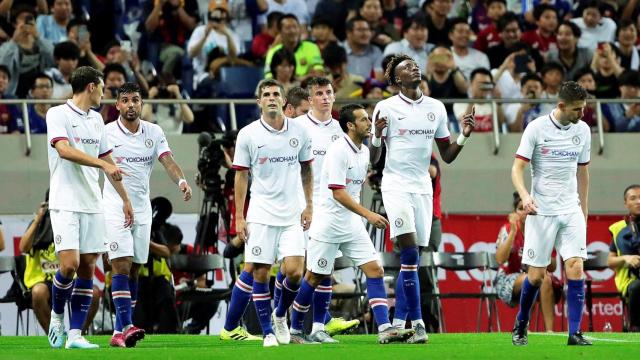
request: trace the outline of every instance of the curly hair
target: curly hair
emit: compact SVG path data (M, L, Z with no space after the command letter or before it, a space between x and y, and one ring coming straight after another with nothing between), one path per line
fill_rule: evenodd
M398 54L392 56L387 65L385 71L385 76L387 80L390 85L397 85L397 80L395 74L395 69L402 61L408 60L415 61L411 57L405 54Z

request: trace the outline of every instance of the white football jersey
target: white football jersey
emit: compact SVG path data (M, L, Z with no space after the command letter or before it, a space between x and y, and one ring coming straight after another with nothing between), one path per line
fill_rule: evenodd
M310 229L309 236L316 240L335 243L348 241L354 239L353 235L358 233L364 227L361 216L347 209L333 198L332 189L345 189L351 198L359 204L362 187L366 179L369 162L369 148L363 144L358 148L346 134L330 146L326 155L322 170L319 176L321 180L321 189L319 195L320 200L318 204L314 204L314 216Z
M416 102L408 98L400 93L400 94L378 102L374 110L373 117L374 122L378 113L380 118L386 117L388 124L382 133L386 148L386 155L381 186L381 191L398 191L411 193L432 194L431 179L428 172L432 150L433 140L444 141L449 141L450 133L447 126L448 122L447 112L441 101L422 95ZM375 124L372 124L371 133L375 134Z
M142 120L136 133L131 133L123 124L119 117L117 120L106 125L105 130L109 141L113 146L112 156L117 166L128 174L123 176L122 182L130 198L134 212L140 215L135 217L136 223L142 224L151 223L150 187L149 181L155 160L171 154L167 140L162 129L158 125ZM115 189L109 181L105 181L103 191L104 204L106 213L114 212L120 214L122 213L122 200Z
M299 122L286 118L282 129L277 131L260 118L241 129L237 138L233 164L233 168L237 170L250 170L252 177L250 192L251 196L246 221L250 223L257 223L275 226L286 226L300 223L301 208L298 197L298 185L301 181L301 168L300 163L313 161L312 140L307 131Z
M558 215L572 213L580 210L580 204L577 189L577 181L576 174L578 165L587 165L590 161L591 135L589 126L582 121L574 124L563 126L555 119L553 113L540 117L531 122L524 131L520 144L515 156L530 163L532 178L531 195L536 203L539 215Z
M50 186L49 205L50 209L89 213L103 213L102 198L99 183L99 169L93 167L80 165L70 161L62 159L55 148L55 142L62 140L67 140L70 146L91 156L96 158L108 155L112 150L104 130L104 124L102 116L97 112L91 109L86 113L77 106L70 99L64 104L50 108L46 114L48 149L48 159L50 174Z

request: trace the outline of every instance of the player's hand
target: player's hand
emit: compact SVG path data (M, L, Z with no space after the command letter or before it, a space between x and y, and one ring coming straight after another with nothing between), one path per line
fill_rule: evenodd
M625 262L628 266L632 268L636 268L640 267L640 255L625 255L624 258Z
M125 221L124 225L126 229L132 226L134 221L134 213L131 202L130 201L126 201L125 203L124 201L123 212L125 217Z
M303 210L303 211L301 215L301 224L303 228L304 231L307 231L309 229L312 219L312 207L308 206Z
M374 119L375 129L375 137L377 138L381 138L383 129L387 127L388 126L388 122L386 117L380 117L380 111L378 111L375 115Z
M470 113L463 115L462 119L463 129L463 134L465 137L469 137L471 133L474 129L475 127L475 106L476 105L472 106L471 113Z
M188 201L191 199L192 195L192 190L190 186L189 186L187 182L182 182L180 186L180 189L183 194L183 199L184 201Z
M516 213L511 213L508 215L508 219L510 226L510 230L512 231L516 231L518 223L520 219L520 216Z
M388 228L389 224L388 220L384 217L376 213L372 212L370 212L370 213L366 218L368 222L374 226L379 229L383 229Z
M128 175L128 174L118 167L116 165L105 162L103 166L103 170L107 176L114 181L121 181L123 175Z
M236 232L238 237L242 242L246 243L248 239L248 235L249 235L246 222L244 218L245 217L237 217L236 220Z
M525 210L527 214L536 215L538 210L534 200L530 195L529 195L522 199L524 210Z

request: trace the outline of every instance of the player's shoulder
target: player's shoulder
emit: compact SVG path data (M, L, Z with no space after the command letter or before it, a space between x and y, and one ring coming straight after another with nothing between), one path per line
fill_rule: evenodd
M300 135L309 136L310 132L308 127L304 122L304 118L299 119L297 118L286 118L287 124L287 129L292 135L290 136Z
M589 134L591 133L591 129L589 125L585 122L582 120L580 120L576 125L578 129L580 132Z
M157 124L146 121L141 119L140 123L143 128L143 131L147 132L152 136L160 137L164 137L164 132L162 128L162 127Z
M251 122L246 125L240 129L238 133L238 137L244 137L251 136L252 133L256 131L258 124L260 120L259 119Z
M48 118L62 118L66 117L67 111L71 110L68 106L67 104L61 104L59 105L53 106L47 111L46 116Z

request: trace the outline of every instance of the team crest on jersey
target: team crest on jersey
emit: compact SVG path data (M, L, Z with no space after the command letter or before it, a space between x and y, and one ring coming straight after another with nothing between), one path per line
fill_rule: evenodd
M258 246L254 246L251 251L254 256L257 256L261 254L261 248Z
M59 234L57 235L56 235L54 240L56 244L60 244L62 239L60 234Z
M114 242L113 241L110 245L110 250L114 252L118 249L118 243Z
M428 113L427 114L427 119L430 121L435 121L436 117L434 113L430 112Z
M320 258L317 263L320 268L325 268L327 265L327 260L324 258Z
M299 145L299 142L297 138L291 138L289 142L290 146L295 148L296 147Z
M337 135L333 135L331 139L333 141L335 141L341 136Z
M528 257L532 259L534 258L535 254L535 253L533 249L529 249L527 252Z
M398 229L399 228L403 226L403 220L401 218L397 218L395 221L395 225Z
M578 136L574 136L572 139L572 143L575 145L579 145L580 143L580 137Z
M153 140L149 139L146 139L145 141L145 145L147 148L151 148L153 145Z

